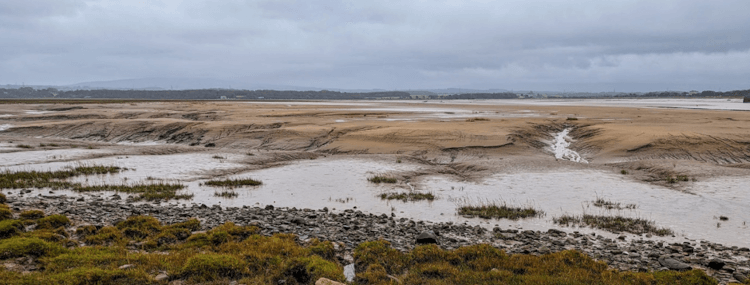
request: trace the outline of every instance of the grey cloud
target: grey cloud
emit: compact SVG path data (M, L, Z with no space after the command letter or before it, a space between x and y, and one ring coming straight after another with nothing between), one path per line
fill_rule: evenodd
M23 81L41 84L64 84L84 81L155 77L193 77L241 80L269 84L282 84L337 88L434 88L451 87L530 89L609 89L612 85L621 90L663 89L678 85L690 89L726 88L750 88L745 78L750 78L750 23L750 2L743 0L712 1L439 1L244 1L238 0L216 1L89 1L79 0L15 1L0 1L0 67L0 83Z

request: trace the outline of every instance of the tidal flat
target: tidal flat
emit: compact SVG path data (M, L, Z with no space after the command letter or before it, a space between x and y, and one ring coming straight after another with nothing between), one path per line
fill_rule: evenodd
M199 261L159 266L145 257L136 273L118 268L127 260L112 256L108 263L82 262L72 270L95 270L105 280L143 280L157 284L215 282L314 283L321 277L360 284L443 282L447 285L471 276L488 283L539 278L553 282L637 283L620 274L635 274L632 280L655 280L664 284L701 280L707 284L737 282L750 272L750 187L750 115L744 103L723 99L666 100L530 100L270 102L167 101L63 104L82 108L62 108L53 101L0 105L0 177L8 213L2 222L10 227L1 244L40 242L56 251L20 260L21 255L5 256L3 273L22 284L37 280L62 280L51 260L67 252L103 249L144 254L185 255L202 235L209 241L196 246L231 264L226 274L205 276L190 270ZM230 248L257 239L258 243L275 242L278 237L301 254L280 261L270 279L254 279L254 267L271 261L237 256ZM557 275L538 263L523 270L512 270L512 258L574 259L596 273L594 279ZM123 220L152 216L159 225L154 231L128 236ZM480 270L461 254L473 249L497 259ZM220 241L211 242L214 234L231 222L235 227L253 227ZM115 168L119 171L84 173L62 177L47 174L95 167ZM393 260L372 259L366 253L373 246L384 252L394 249ZM465 259L445 264L418 255L426 253ZM415 244L422 233L434 234L437 248ZM63 214L69 221L54 227L38 220ZM200 225L177 233L171 225L196 220ZM288 272L297 266L307 269L300 279ZM337 248L329 253L314 253L321 244ZM343 274L345 266L353 265L355 277ZM393 268L395 260L405 260Z

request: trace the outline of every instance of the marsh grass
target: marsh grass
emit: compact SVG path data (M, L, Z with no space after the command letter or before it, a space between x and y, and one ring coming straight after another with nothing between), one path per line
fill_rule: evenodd
M599 216L584 214L579 216L571 215L564 215L552 219L554 223L566 226L570 225L587 226L612 232L626 232L636 234L646 234L648 233L660 236L674 235L672 229L661 227L657 227L654 221L637 218L631 218L620 216Z
M34 147L34 146L23 144L19 144L15 146L18 148L31 149L35 148Z
M397 183L398 180L396 178L390 177L383 175L374 175L376 176L372 176L367 179L369 182L378 184L383 183L391 183L389 184Z
M624 204L624 205L618 202L614 202L610 200L606 200L602 198L598 197L597 198L596 200L592 202L593 205L597 207L604 208L609 210L616 209L614 210L631 209L636 209L638 205L634 204Z
M536 209L531 206L521 206L509 205L504 201L488 201L471 204L465 201L458 207L458 214L463 215L476 216L485 219L506 219L517 220L523 218L530 218L543 216L544 212Z
M158 183L138 183L130 185L96 185L84 186L77 184L72 187L72 190L79 192L92 192L109 191L136 194L133 198L136 201L144 200L149 201L167 200L176 199L189 199L193 197L193 194L180 194L176 192L187 187L183 184L175 183L160 182Z
M436 199L435 195L431 192L424 193L418 192L391 192L389 193L383 193L378 196L383 200L399 200L404 202L411 201L418 201L425 200L432 201Z
M675 184L681 182L686 182L690 181L690 180L689 176L685 175L676 175L672 176L668 176L665 181L669 184Z
M485 118L478 117L476 118L472 118L466 119L466 122L470 122L485 121L490 121L489 119Z
M217 187L233 188L247 186L257 186L262 185L262 181L251 179L235 179L215 180L211 180L204 183L205 185Z
M214 192L214 196L218 197L227 198L234 198L238 197L239 194L237 192L224 190L222 191L218 191Z
M80 166L63 170L55 171L8 171L0 172L0 188L8 189L29 188L51 188L55 189L64 188L72 188L74 184L63 181L66 179L78 176L89 175L119 173L123 168L112 166L105 166L96 165L92 166Z
M110 191L136 194L133 199L151 201L177 199L188 199L194 196L191 194L178 194L177 191L186 188L181 184L175 184L162 182L150 184L146 183L140 183L129 185L95 185L85 186L79 183L72 183L65 180L73 177L117 173L127 169L114 166L80 166L63 170L42 172L32 171L7 171L0 173L0 188L18 189L19 188L37 188L68 189L79 192L89 192Z

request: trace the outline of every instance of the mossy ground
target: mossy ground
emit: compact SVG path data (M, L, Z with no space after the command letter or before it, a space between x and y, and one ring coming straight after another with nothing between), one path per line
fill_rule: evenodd
M184 284L227 284L233 280L246 284L312 284L321 277L344 282L343 268L336 257L333 242L313 240L304 245L292 234L259 235L256 227L236 225L230 222L204 232L195 232L201 228L199 220L193 219L181 223L166 225L150 216L135 216L111 226L98 228L90 225L81 225L74 230L67 218L60 215L52 215L34 220L7 219L0 222L0 232L6 232L0 238L0 263L11 263L20 257L33 259L36 270L26 273L0 267L0 284L167 284L167 281L157 281L153 278L161 272L166 272L172 280L182 280ZM410 252L402 252L391 247L389 243L381 240L362 243L353 251L358 274L354 284L717 284L702 271L634 273L613 270L583 254L575 251L567 251L537 256L520 254L509 256L502 251L486 244L463 247L453 250L444 250L434 245L419 246ZM24 232L23 223L36 224L36 230ZM126 269L119 269L126 264L131 265Z

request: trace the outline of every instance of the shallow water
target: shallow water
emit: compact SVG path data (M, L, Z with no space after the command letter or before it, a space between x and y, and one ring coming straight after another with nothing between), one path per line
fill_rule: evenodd
M382 201L377 195L386 191L408 191L408 185L374 185L366 180L368 176L380 172L414 169L420 167L415 165L402 165L379 161L321 159L314 161L307 161L281 167L250 172L234 177L249 177L262 180L265 184L259 187L238 189L239 198L229 199L213 197L213 188L192 186L196 195L193 201L209 204L220 204L224 206L261 205L271 204L280 207L347 209L355 207L367 213L384 214L395 213L397 217L404 217L425 220L490 225L498 224L504 227L519 227L525 229L544 230L557 227L550 220L563 214L613 214L654 220L658 226L670 227L677 235L692 239L703 239L727 244L747 246L750 239L750 230L743 222L750 222L750 214L746 210L747 201L736 198L743 195L743 185L750 180L731 180L710 182L727 195L690 194L629 180L624 176L599 171L585 170L538 173L498 174L479 183L461 182L438 176L429 177L418 183L417 190L434 192L440 199L430 202L418 202ZM455 214L457 206L466 202L483 202L503 201L516 205L531 205L546 212L545 217L515 221L504 220L500 221L461 217ZM598 197L620 203L639 205L636 210L607 211L589 204ZM716 227L719 215L729 216L730 220ZM695 188L704 187L698 183Z
M564 170L549 172L495 174L479 183L457 181L443 176L429 176L410 183L386 184L377 185L366 181L369 176L382 173L418 170L423 166L380 159L344 158L325 158L295 162L284 166L245 172L222 178L250 178L262 180L263 186L234 189L240 196L232 199L215 197L214 193L222 188L202 186L210 172L242 168L243 155L194 153L156 156L119 156L81 161L82 164L115 165L132 169L118 174L78 177L71 181L89 184L123 184L152 181L148 176L172 182L178 181L188 186L186 191L195 194L194 199L176 201L180 204L192 203L240 207L246 205L321 209L325 207L337 211L355 208L366 213L395 215L401 217L438 222L466 223L491 227L497 224L504 228L518 228L536 230L558 228L569 232L574 230L603 233L593 229L562 228L552 223L552 218L565 214L619 215L644 218L655 221L657 225L670 228L678 235L678 239L703 239L728 245L750 246L750 230L746 224L750 221L750 214L747 210L750 200L746 184L750 186L750 178L741 177L694 182L690 187L692 194L630 180L627 176L592 170ZM514 205L530 205L546 213L543 217L515 221L505 220L486 220L462 217L456 214L457 207L464 203L503 202ZM381 200L377 195L389 191L408 192L413 185L417 191L430 191L439 198L434 201L405 202ZM0 169L29 170L53 170L76 164L69 162L51 162L4 167ZM607 211L589 204L598 197L623 204L637 204L636 210ZM729 217L729 221L718 221L719 216ZM74 195L66 190L57 192ZM214 159L215 154L226 158Z
M33 165L51 161L72 160L81 158L96 154L107 154L113 151L102 149L79 149L76 148L72 149L37 150L0 153L0 166L12 166ZM0 147L4 146L8 149L20 149L14 146L9 144L0 146Z
M583 163L589 163L584 159L576 152L570 149L571 142L568 141L572 139L568 135L571 129L565 129L554 136L554 140L550 143L552 150L555 155L556 159L563 159Z

